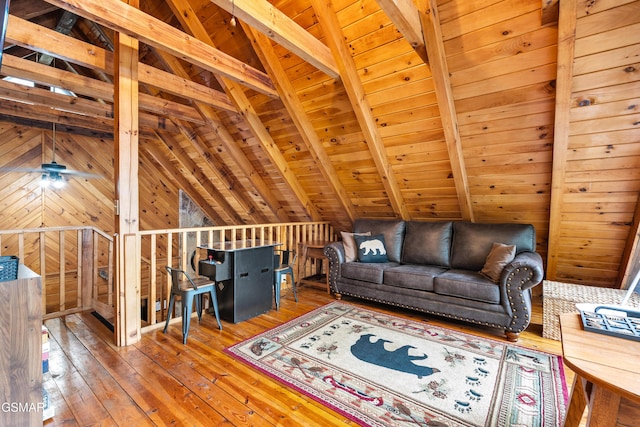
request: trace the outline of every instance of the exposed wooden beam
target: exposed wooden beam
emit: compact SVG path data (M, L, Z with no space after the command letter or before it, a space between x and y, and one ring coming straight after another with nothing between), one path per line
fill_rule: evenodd
M109 83L104 82L67 71L44 65L10 55L3 56L2 73L4 75L17 77L32 81L39 84L58 87L69 90L75 93L98 99L113 101L113 85Z
M463 219L474 221L474 214L469 189L468 181L462 148L462 142L458 127L458 123L444 47L437 10L436 0L428 0L426 12L420 14L427 50L430 60L430 66L446 143L458 200Z
M332 0L311 0L314 10L318 17L329 46L333 53L345 88L370 152L388 196L391 206L395 213L403 219L409 219L409 213L404 203L401 192L387 155L382 138L378 130L363 86L352 58L345 44L342 30L333 7Z
M30 119L36 118L40 120L45 120L51 123L61 123L92 130L99 134L113 133L113 118L95 119L97 118L77 114L66 111L54 110L47 106L29 104L24 102L19 102L7 100L3 100L0 104L0 113L9 116Z
M288 112L306 144L310 154L324 178L332 189L334 194L352 222L356 218L356 212L350 198L339 179L338 175L317 134L310 119L305 112L302 103L297 95L294 87L277 57L268 38L253 28L246 26L245 31L250 38L255 50L275 85Z
M113 127L107 132L101 132L67 124L60 125L58 122L56 128L61 132L89 137L109 140L113 138ZM51 122L33 119L38 115L31 114L28 118L18 117L14 115L7 115L0 113L0 121L4 121L14 123L18 125L49 130L51 129Z
M278 96L272 83L266 74L192 37L164 22L118 0L46 0L50 3L119 32L126 34L148 44L216 74L220 74L230 79L270 96Z
M400 32L418 54L425 63L428 63L428 56L418 9L412 0L376 0L378 4Z
M0 81L0 99L10 100L38 105L76 114L101 119L114 117L113 105L72 96L56 93L49 90L36 87L30 87L5 81ZM146 111L181 119L203 125L205 120L192 107L144 94L140 94L140 109ZM65 74L75 76L73 73L58 70L52 67L40 65L36 63L18 59L38 67L48 73L44 75L40 74L33 81L43 85L58 86L59 82L47 71L56 70L57 75ZM112 84L97 82L105 86L99 93L81 87L79 93L99 99L104 98L111 102L113 101L112 90ZM171 123L166 121L164 117L141 113L140 118L142 126L154 126L160 123L164 123L160 128L165 129L173 127ZM13 76L29 79L34 74L32 69L31 73L24 74L18 71ZM78 76L81 81L92 80L85 77ZM5 59L13 58L8 54ZM11 59L7 62L15 62Z
M312 220L320 220L321 218L315 207L308 198L298 179L288 166L285 159L260 119L240 85L229 79L219 78L218 80L229 96L234 102L250 128L252 133L257 139L296 196L300 203L302 203ZM214 47L213 41L208 34L189 5L173 0L168 2L173 9L175 15L180 21L185 29L193 33L195 37ZM246 157L242 152L242 156L238 156L238 160L248 168L245 172L250 176L257 176L258 174L248 161L245 163L242 157ZM222 138L227 138L225 128L220 128ZM233 143L230 147L237 144Z
M64 11L58 21L58 23L55 28L55 31L61 34L66 35L70 34L76 22L77 22L78 16L68 11ZM54 57L50 55L40 55L40 58L38 58L38 62L45 65L50 65L53 61Z
M11 2L10 9L11 13L24 19L29 20L33 19L45 14L50 13L58 9L58 8L41 0L33 0L31 1L15 1Z
M221 109L232 112L237 112L235 106L226 94L219 91L197 83L187 78L174 75L144 64L140 63L140 80L142 84L154 86L161 90L183 98L209 105L215 108Z
M559 254L562 216L562 208L565 192L565 179L570 126L570 117L572 97L573 69L577 19L577 1L573 0L563 1L560 10L558 30L558 44L555 115L550 211L546 276L547 280L555 280L557 271L557 263Z
M48 54L60 59L112 75L113 65L113 54L101 48L56 32L14 16L9 15L9 24L6 37L6 41L27 47L37 52ZM164 91L184 98L197 100L222 109L235 112L235 106L226 94L203 85L198 84L188 79L171 74L139 62L139 83L157 87ZM113 95L113 86L97 80L70 76L52 67L49 73L59 76L59 82L55 85L71 90L77 93L83 93L83 85L89 84L86 88L97 86L103 89L103 95L95 98L112 99ZM43 66L24 60L18 59L8 63L3 59L3 74L9 75L17 69L28 73L33 72L32 68L39 70L44 70ZM64 86L69 83L79 81L75 87ZM40 71L41 75L46 75L45 71ZM145 106L143 97L141 106Z
M339 78L338 68L329 48L266 0L210 0L231 14L272 39L323 72L333 78Z
M289 218L282 206L278 201L273 192L258 173L231 134L226 128L216 112L207 105L197 102L196 101L195 106L205 119L210 128L214 130L223 143L225 149L231 156L238 166L234 171L235 174L244 174L253 185L255 190L276 217L281 221L289 221ZM158 52L162 60L166 65L170 69L179 76L187 78L188 74L179 61L174 57L162 52Z
M214 179L217 183L214 187L215 191L209 192L217 200L224 199L226 203L220 207L227 211L228 215L233 217L234 222L229 225L244 224L252 222L259 223L265 223L270 220L259 210L254 207L252 203L245 195L246 194L235 181L233 176L229 171L227 165L223 165L215 154L215 150L210 149L206 141L202 138L194 127L186 123L176 123L180 128L183 135L190 143L192 148L196 151L202 160L199 165L206 165L206 175L198 176L200 182L208 181ZM232 208L226 201L227 200L235 199L239 206L246 214L245 218L235 213L237 209ZM249 217L252 221L247 221Z
M163 144L168 149L164 150L165 156L159 156L152 153L158 162L173 175L178 187L185 191L215 223L216 225L239 224L244 222L217 188L211 184L210 177L205 177L198 167L176 140L172 136L155 133L156 141ZM201 194L209 194L210 198L214 199L217 209L213 208L210 202ZM175 163L164 160L167 156L171 156ZM223 213L218 214L218 210Z
M102 137L106 135L113 135L113 117L98 118L72 112L68 110L57 110L45 105L36 105L23 102L19 102L8 100L3 100L0 104L0 114L16 118L21 118L27 120L32 119L35 117L40 120L46 120L50 123L61 124L71 129L77 129L82 128L86 130L74 132L97 137ZM141 133L148 133L152 130L157 130L173 132L180 132L173 122L161 117L148 114L144 114L140 116Z
M117 295L114 337L118 346L125 346L139 342L141 325L140 314L140 249L138 233L140 225L139 194L138 187L138 148L139 136L137 67L138 63L138 40L119 33L115 44L116 50L114 64L115 90L114 150L115 218L115 227L117 247L116 266L116 294Z
M172 155L169 149L161 139L153 138L143 138L140 143L146 148L140 154L142 162L151 162L158 171L163 176L177 188L186 192L189 196L215 224L224 224L225 220L211 207L207 201L191 184L182 174L176 174L174 165L171 161Z

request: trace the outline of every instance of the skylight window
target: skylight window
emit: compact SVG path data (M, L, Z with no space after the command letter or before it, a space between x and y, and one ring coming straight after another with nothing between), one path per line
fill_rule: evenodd
M13 83L18 84L29 87L35 87L35 82L15 77L8 76L3 78L3 80ZM77 97L77 95L71 91L59 87L51 86L49 91L59 94L75 97Z
M7 76L9 77L4 77L3 80L13 83L14 83L29 87L35 87L35 86L34 82L27 80L15 77Z

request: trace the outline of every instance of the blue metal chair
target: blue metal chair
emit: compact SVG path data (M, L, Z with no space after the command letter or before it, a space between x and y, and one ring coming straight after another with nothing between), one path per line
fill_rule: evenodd
M219 328L222 329L220 321L215 286L215 282L205 277L198 277L193 279L183 270L166 266L165 268L171 278L171 288L169 304L166 322L163 332L166 333L172 313L174 308L176 296L180 296L182 305L182 322L183 344L186 344L193 307L194 298L196 302L196 309L199 321L201 320L202 310L202 295L209 293L211 302ZM186 280L180 280L183 274Z
M279 310L282 278L290 274L293 293L296 302L298 302L293 269L297 255L294 251L283 250L281 251L275 251L282 253L274 255L274 290L276 309Z

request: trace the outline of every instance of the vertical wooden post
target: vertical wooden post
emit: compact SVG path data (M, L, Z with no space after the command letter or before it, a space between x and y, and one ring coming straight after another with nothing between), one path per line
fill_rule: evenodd
M139 287L140 269L139 263L140 257L139 239L137 235L139 228L138 159L139 126L138 115L138 59L139 41L121 33L116 33L114 72L115 79L114 88L115 119L114 123L115 183L115 208L117 249L116 294L115 337L116 345L123 346L133 344L140 340L140 291Z
M92 300L94 287L94 272L96 265L94 262L95 256L94 254L97 249L97 245L94 245L94 233L93 229L85 228L80 231L81 235L79 240L81 251L79 255L80 259L79 264L79 272L81 284L81 305L84 310L92 308L93 304Z

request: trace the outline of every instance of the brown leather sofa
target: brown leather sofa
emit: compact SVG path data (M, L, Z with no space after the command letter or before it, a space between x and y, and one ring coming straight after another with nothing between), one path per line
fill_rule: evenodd
M520 333L529 325L531 318L531 288L539 284L543 277L543 264L540 255L535 252L536 239L534 226L527 224L486 224L457 221L426 222L394 220L357 219L354 224L354 233L369 233L383 236L388 262L346 262L344 241L335 242L325 246L324 253L329 261L329 281L331 289L338 299L347 296L361 298L491 327L503 328L508 341L517 341ZM481 273L495 242L515 246L515 257L491 280Z

